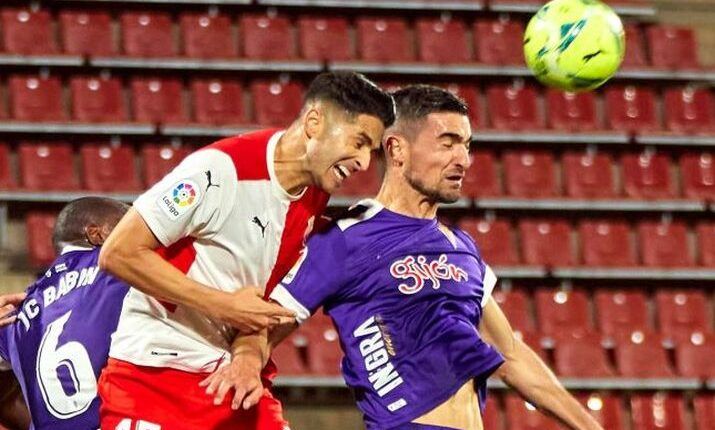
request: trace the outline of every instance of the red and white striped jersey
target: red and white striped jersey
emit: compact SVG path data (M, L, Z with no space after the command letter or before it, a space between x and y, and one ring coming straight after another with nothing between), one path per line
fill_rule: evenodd
M292 196L280 186L274 170L274 152L282 131L265 130L225 139L203 148L190 155L166 177L137 199L133 205L164 248L158 249L161 255L190 278L205 285L229 292L245 286L259 286L269 292L294 264L315 217L321 215L330 196L317 187L308 187L299 195ZM110 356L136 365L173 368L193 372L211 372L229 356L228 350L236 331L229 326L185 306L163 303L132 288L125 301L117 332L113 336Z

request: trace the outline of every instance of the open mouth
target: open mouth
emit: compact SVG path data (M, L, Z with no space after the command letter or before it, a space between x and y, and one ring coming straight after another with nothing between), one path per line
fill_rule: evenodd
M333 168L334 173L338 179L342 181L342 180L347 179L350 175L351 173L349 169L344 166L340 165L335 165Z

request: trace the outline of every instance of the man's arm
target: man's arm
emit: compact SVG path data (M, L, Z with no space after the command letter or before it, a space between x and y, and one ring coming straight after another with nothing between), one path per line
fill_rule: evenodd
M11 371L0 371L0 424L5 426L12 430L27 430L30 426L30 416L19 385L14 375Z
M8 325L14 322L16 319L14 312L24 299L26 295L25 293L18 293L14 294L0 295L0 328Z
M495 346L505 358L505 362L496 373L505 383L516 390L531 403L540 409L550 414L571 428L581 430L603 430L597 422L580 404L575 398L568 393L555 376L533 350L515 336L505 316L495 301L491 297L484 307L482 320L479 329L481 335L485 341Z
M190 279L160 256L155 250L161 245L137 211L131 208L116 227L103 246L99 258L100 267L125 281L142 292L162 300L191 307L207 315L224 321L242 331L253 332L280 322L280 317L289 318L293 316L293 312L263 300L263 293L259 289L251 287L241 288L232 294L209 287Z

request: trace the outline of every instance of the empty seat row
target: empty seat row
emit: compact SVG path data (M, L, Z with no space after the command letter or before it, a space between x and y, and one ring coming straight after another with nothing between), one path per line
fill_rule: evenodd
M463 218L458 225L473 236L483 256L488 263L495 266L525 264L552 267L570 267L582 265L589 267L631 267L641 265L647 267L692 267L698 265L715 268L715 223L703 221L696 226L692 235L685 223L678 221L639 221L633 230L629 223L623 220L587 219L580 221L575 231L566 220L552 219L520 219L515 232L508 221L500 219L494 220Z
M473 23L444 14L440 17L419 17L412 23L400 16L359 16L352 22L342 17L301 15L295 19L269 11L265 14L249 13L239 15L235 26L233 16L217 13L181 13L175 22L171 14L162 12L130 11L122 13L118 20L121 28L119 41L115 40L112 29L113 18L105 12L65 10L60 12L57 18L59 37L53 31L53 17L49 11L20 8L5 8L0 13L4 50L11 53L29 55L61 53L104 56L121 54L140 57L170 57L180 55L196 58L231 58L241 56L251 59L281 60L301 58L311 60L345 60L358 59L375 62L397 62L462 63L476 61L488 64L523 64L521 50L524 28L523 22L505 18L493 20L481 19ZM626 27L627 39L625 66L647 66L647 56L654 66L671 68L698 67L695 37L691 29L668 26L651 26L646 29L647 45L638 26L630 25Z

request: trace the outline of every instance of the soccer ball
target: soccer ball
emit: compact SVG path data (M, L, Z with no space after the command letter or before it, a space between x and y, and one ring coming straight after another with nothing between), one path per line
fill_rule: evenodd
M606 82L617 70L622 61L625 50L625 39L623 25L617 14L608 6L596 0L553 0L543 6L531 19L526 29L524 37L524 51L526 62L538 80L547 85L570 91L582 91L594 89Z

